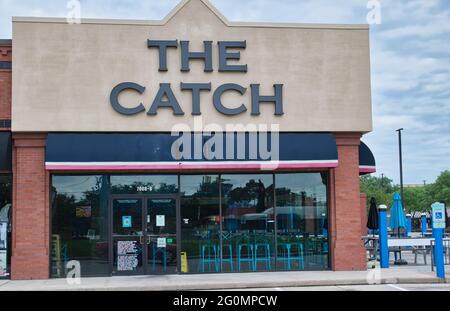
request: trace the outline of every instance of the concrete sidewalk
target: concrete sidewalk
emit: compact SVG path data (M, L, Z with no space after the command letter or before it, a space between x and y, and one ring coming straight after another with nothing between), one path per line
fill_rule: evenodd
M289 272L251 273L208 274L186 275L137 276L115 277L83 278L80 285L69 285L65 279L36 280L28 281L14 281L6 280L0 281L0 291L32 291L77 290L100 290L113 291L117 290L138 291L163 290L199 290L253 288L288 287L311 286L352 285L358 285L369 284L368 275L370 271L369 280L374 280L374 275L379 284L422 284L450 282L450 273L445 281L437 279L428 267L415 267L393 267L389 269L377 270L381 273L377 275L376 270L347 272L319 271Z

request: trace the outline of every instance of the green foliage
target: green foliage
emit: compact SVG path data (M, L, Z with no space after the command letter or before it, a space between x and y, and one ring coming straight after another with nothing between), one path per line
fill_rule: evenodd
M376 199L377 205L383 204L390 207L392 201L393 193L399 189L394 185L392 180L386 177L380 178L382 177L377 177L369 175L365 175L360 178L360 182L361 192L366 193L368 201L373 197Z
M446 170L441 173L434 184L424 185L426 186L410 187L404 188L404 204L407 211L412 212L417 211L422 212L429 211L432 203L439 201L440 202L445 202L448 206L450 203L450 171ZM391 179L384 177L384 178L367 175L360 177L361 192L367 193L368 201L372 196L376 199L378 205L384 204L390 207L392 203L392 199L395 191L400 191L398 185L394 185Z

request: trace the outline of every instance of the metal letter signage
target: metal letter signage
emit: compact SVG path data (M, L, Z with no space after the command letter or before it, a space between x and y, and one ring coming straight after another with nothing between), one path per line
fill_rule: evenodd
M212 41L203 41L203 51L191 52L189 46L189 41L185 41L171 40L147 40L148 49L158 48L159 72L168 72L167 53L168 48L178 49L180 44L181 58L181 66L180 71L186 74L190 71L190 62L194 60L204 61L204 73L213 72L213 48ZM247 64L238 64L241 58L241 53L237 51L232 52L231 49L238 49L245 50L247 46L246 41L218 41L218 72L227 73L233 72L246 74L248 70ZM260 95L260 84L250 84L251 94L251 116L260 116L260 103L271 103L275 105L274 116L283 116L283 84L273 84L274 91L273 95ZM160 83L160 86L146 115L157 115L159 108L172 108L174 116L182 116L186 113L182 109L169 83ZM217 111L228 116L233 116L248 112L244 103L235 108L229 108L221 101L222 94L229 91L238 92L242 97L246 92L247 88L235 83L225 83L214 87L212 103ZM132 90L142 95L146 88L136 83L130 82L123 82L114 87L110 95L110 103L113 109L122 115L134 115L146 110L145 106L141 103L133 108L128 108L119 103L118 98L121 92ZM192 115L201 115L201 108L200 95L201 91L211 92L213 85L209 82L184 83L180 82L180 91L192 91Z

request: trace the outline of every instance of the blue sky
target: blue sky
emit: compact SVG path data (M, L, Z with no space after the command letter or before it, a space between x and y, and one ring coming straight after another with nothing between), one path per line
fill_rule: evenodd
M398 156L396 128L404 127L403 140L404 176L405 183L422 183L424 179L429 183L433 182L441 171L450 169L450 0L379 0L381 7L381 24L371 26L372 99L373 103L374 131L362 138L371 148L376 156L378 175L382 173L398 182ZM240 21L300 22L309 23L366 23L368 0L210 0L229 20ZM162 19L180 0L81 0L81 17L135 19ZM59 16L64 18L67 14L67 0L0 0L0 38L11 38L11 16Z

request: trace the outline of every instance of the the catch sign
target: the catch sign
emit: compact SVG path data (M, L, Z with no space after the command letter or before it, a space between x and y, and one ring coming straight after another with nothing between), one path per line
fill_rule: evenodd
M148 110L143 103L139 103L122 105L118 100L119 94L126 90L130 90L142 94L146 91L146 87L134 82L121 82L113 88L110 95L110 102L115 111L124 115L134 115L146 111L148 115L157 115L159 108L168 108L172 110L174 115L185 115L172 89L172 85L168 81L160 84L159 88ZM247 91L247 87L234 83L226 83L216 86L214 90L211 82L184 83L180 82L179 90L191 93L191 115L201 115L201 109L200 96L201 92L213 92L212 104L217 111L224 115L233 116L244 113L248 110L245 104L229 104L222 102L222 95L226 92L235 92L243 96ZM203 51L192 52L189 48L189 41L167 40L147 40L148 49L158 49L159 72L164 72L175 69L170 67L167 61L167 49L180 49L181 65L180 72L190 72L190 61L199 60L204 63L204 72L209 73L215 70L213 62L212 41L203 41ZM246 49L246 41L218 41L218 60L217 69L219 73L224 72L247 73L248 65L238 63L241 58L240 51ZM273 84L273 94L260 94L260 84L253 83L249 85L251 96L251 115L260 115L260 103L274 103L274 115L283 115L283 84Z

